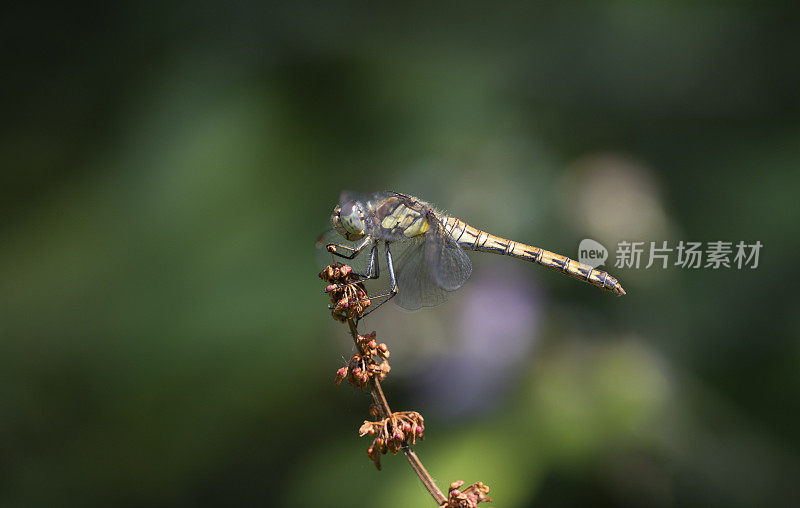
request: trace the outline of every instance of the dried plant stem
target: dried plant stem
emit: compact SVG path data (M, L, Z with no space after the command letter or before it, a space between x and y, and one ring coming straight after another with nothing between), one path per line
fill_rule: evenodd
M409 463L420 479L425 487L438 504L441 505L447 502L447 498L441 491L423 465L421 461L411 448L404 448L403 451Z
M382 418L387 418L391 415L391 411L382 389L380 381L373 377L370 381L375 381L370 384L371 392L373 398L376 404L380 409Z
M415 453L410 447L404 447L403 452L412 468L430 494L439 505L447 504L447 498L441 491L425 468L421 461ZM370 391L375 403L379 409L382 418L388 418L392 414L386 398L381 387L380 381L373 376L370 379ZM356 325L353 319L348 319L348 323L354 342L358 343L358 333Z

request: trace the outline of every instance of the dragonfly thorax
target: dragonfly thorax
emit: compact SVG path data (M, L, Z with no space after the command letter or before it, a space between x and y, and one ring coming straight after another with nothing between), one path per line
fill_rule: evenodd
M358 240L365 235L365 218L362 205L357 201L349 201L335 208L331 218L334 229L345 238L350 241Z

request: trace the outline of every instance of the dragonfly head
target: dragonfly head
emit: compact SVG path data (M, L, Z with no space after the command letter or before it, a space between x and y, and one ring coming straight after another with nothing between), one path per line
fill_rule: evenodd
M350 241L354 241L359 239L365 235L365 228L364 213L362 205L357 201L349 201L341 205L337 205L334 209L331 219L334 227L343 237Z

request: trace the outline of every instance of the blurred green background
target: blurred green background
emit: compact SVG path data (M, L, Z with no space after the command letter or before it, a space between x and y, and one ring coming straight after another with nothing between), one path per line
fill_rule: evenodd
M549 271L508 258L474 254L474 277L445 305L409 314L390 304L362 324L390 345L393 371L385 386L394 410L419 410L426 418L426 438L417 451L442 488L457 479L490 484L495 506L787 506L800 503L800 325L796 282L800 171L800 8L788 2L568 2L485 5L479 2L378 4L362 2L272 4L242 1L223 5L142 2L15 5L3 14L0 257L0 505L14 507L53 506L434 506L402 457L387 457L379 474L366 457L367 442L355 433L367 414L368 394L332 383L335 371L354 351L346 329L329 318L314 245L342 188L367 192L388 189L414 194L484 229L575 257L580 239L595 238L613 251L618 240L763 242L758 269L615 269L629 295L619 299Z

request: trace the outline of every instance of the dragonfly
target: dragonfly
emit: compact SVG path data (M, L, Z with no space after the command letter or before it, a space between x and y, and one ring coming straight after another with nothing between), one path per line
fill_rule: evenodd
M474 251L505 255L532 262L558 271L618 296L627 294L618 280L606 272L541 248L493 235L470 225L458 218L441 212L425 201L410 195L388 191L383 191L368 195L352 192L343 192L331 216L333 229L318 242L334 255L349 260L355 259L363 252L368 251L365 269L357 271L358 280L331 288L326 291L379 278L380 270L378 246L383 244L389 280L389 291L369 298L374 301L381 300L368 314L393 298L400 307L411 310L438 305L447 300L447 294L460 288L472 274L472 263L465 251Z

